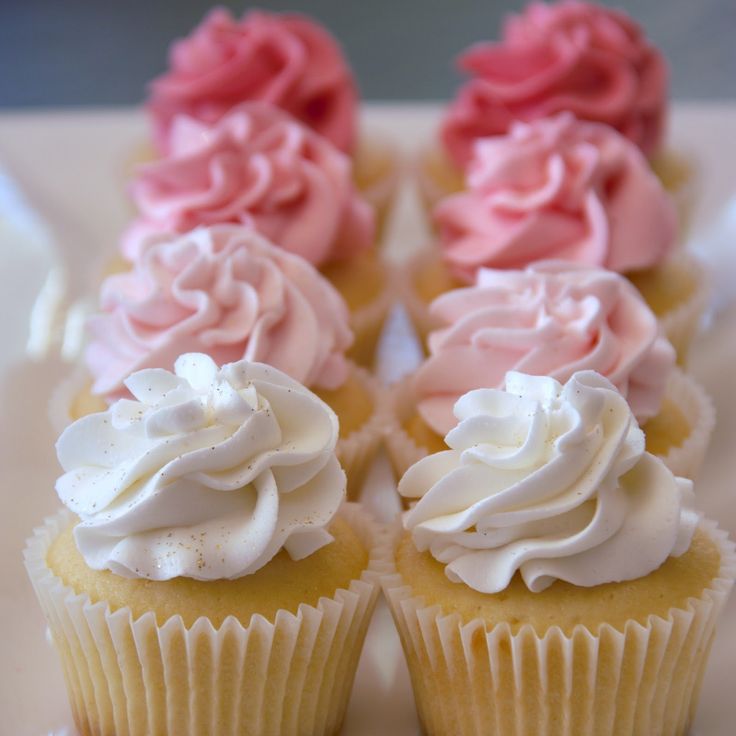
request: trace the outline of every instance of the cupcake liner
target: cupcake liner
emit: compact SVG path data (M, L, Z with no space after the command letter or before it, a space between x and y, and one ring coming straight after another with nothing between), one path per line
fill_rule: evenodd
M417 280L424 271L437 263L438 259L437 249L432 247L425 247L413 255L401 266L397 280L398 295L408 314L422 345L423 349L426 353L426 341L430 332L438 327L436 319L431 316L429 309L430 302L422 297L417 288Z
M686 275L692 286L692 292L678 306L661 316L660 322L664 333L676 349L679 365L686 365L689 351L693 339L698 332L701 320L707 306L710 293L708 280L705 268L697 258L689 254L681 253L673 259L672 264L679 274Z
M90 384L90 376L84 364L78 363L73 366L68 373L52 390L48 405L48 418L55 433L59 434L70 424L74 421L71 411L75 398Z
M351 310L350 317L350 326L354 334L354 343L347 352L348 356L358 364L369 368L373 366L377 347L383 328L391 308L397 299L397 290L395 268L384 262L385 276L385 281L383 289L370 303L355 310Z
M630 278L656 313L663 332L675 348L679 365L686 365L691 343L697 332L709 298L709 286L706 271L699 259L685 252L678 252L665 263L643 276L632 274ZM677 304L667 311L658 310L654 293L659 288L672 289L673 284L677 286L681 293L678 297Z
M660 456L669 469L677 476L695 479L702 464L715 423L715 410L711 399L698 383L679 369L675 369L669 377L664 398L673 402L683 414L690 428L690 432L681 445L671 448L666 455Z
M371 464L383 440L384 430L388 420L390 411L385 393L378 380L365 369L353 364L352 369L366 391L371 396L373 403L373 412L369 419L358 429L347 436L338 440L336 452L339 461L346 473L348 481L347 496L349 500L357 500Z
M345 589L338 589L331 598L321 598L316 607L301 604L296 615L280 609L272 622L255 614L246 627L231 615L217 629L203 616L187 629L178 615L158 626L151 611L135 620L127 607L112 612L104 601L92 603L86 594L77 594L50 571L44 559L53 540L74 518L66 509L46 520L26 543L25 564L59 652L75 722L82 736L105 734L196 736L209 734L336 734L344 717L363 640L377 598L379 573L385 570L385 561L376 557L380 528L357 506L347 503L340 511L371 551L368 568Z
M360 193L375 209L379 248L385 241L386 229L391 217L396 194L402 177L403 164L397 150L388 137L374 131L368 131L359 138L359 149L354 160L354 165L356 184ZM381 170L378 177L372 168Z
M699 186L697 166L693 156L687 152L671 149L665 149L654 157L651 163L652 168L671 198L677 211L679 244L683 245L687 242L691 229L693 213L697 199Z
M659 456L675 475L694 479L703 461L715 422L715 411L711 400L699 384L677 368L672 371L667 383L664 400L672 402L682 413L690 428L689 433L681 445L671 447L666 454ZM393 387L388 397L390 417L385 427L385 445L395 473L398 479L414 464L429 454L428 449L418 444L404 427L416 410L416 398L411 388L411 375Z
M387 397L389 417L384 430L384 442L386 450L397 480L401 478L408 468L429 454L427 449L417 444L404 428L404 424L416 410L416 400L411 385L411 374L392 386Z
M413 596L410 584L394 568L380 580L398 629L409 668L420 719L427 734L473 734L513 736L581 736L607 734L638 734L683 735L694 718L700 684L718 616L736 577L736 556L733 544L713 522L703 520L701 527L721 549L721 565L717 576L698 598L690 598L683 608L671 608L666 618L650 615L644 624L630 619L622 631L603 623L593 632L579 623L568 636L556 625L539 637L528 623L514 632L506 621L489 629L481 618L463 624L458 614L445 615L440 606L427 607L421 598ZM393 553L400 531L397 524L386 544Z
M414 170L414 177L420 199L426 211L431 225L431 212L439 201L445 197L463 188L463 174L450 160L442 148L433 142L424 146L417 155Z

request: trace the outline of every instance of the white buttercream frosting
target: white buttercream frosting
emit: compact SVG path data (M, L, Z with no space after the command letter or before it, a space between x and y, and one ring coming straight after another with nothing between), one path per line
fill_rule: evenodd
M584 587L642 577L659 567L668 557L686 552L699 518L693 508L692 482L674 477L661 461L645 451L644 436L627 403L608 380L593 371L576 372L564 385L549 377L535 377L511 371L506 376L504 389L477 389L463 395L454 406L459 424L445 437L449 450L428 456L410 468L399 483L399 492L408 499L420 499L403 519L419 551L427 551L445 565L448 578L489 594L504 590L518 570L529 589L539 593L558 579Z
M346 478L335 455L339 421L332 410L309 390L273 367L243 360L219 368L207 355L191 353L177 359L174 374L162 369L146 369L133 374L124 382L135 400L121 399L107 411L83 417L66 429L57 442L57 455L65 472L55 484L60 498L81 520L74 530L75 542L88 565L94 569L108 569L123 576L165 580L182 575L200 580L231 579L254 573L284 548L294 560L303 558L333 540L326 528L344 498Z

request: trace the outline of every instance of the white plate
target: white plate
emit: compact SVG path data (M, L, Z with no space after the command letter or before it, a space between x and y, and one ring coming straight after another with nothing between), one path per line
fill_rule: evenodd
M0 520L0 629L3 638L0 659L0 733L16 736L73 734L59 664L44 635L45 626L21 564L21 548L32 527L58 505L52 489L58 470L54 456L52 431L45 417L49 393L66 368L59 360L34 363L17 357L24 338L7 325L28 321L29 290L43 281L44 260L38 258L28 279L28 258L18 260L25 245L16 239L0 243L0 312L3 316L2 344L9 346L0 359L0 460L2 512ZM9 168L60 239L57 245L65 262L82 274L84 265L101 263L129 215L120 196L125 158L143 136L144 125L139 112L128 111L0 115L0 165ZM736 505L733 486L736 475L736 393L730 383L736 361L736 310L724 313L706 336L702 336L694 355L692 370L715 399L720 418L697 490L706 513L736 536ZM400 736L419 734L408 677L390 616L381 604L370 628L343 733L353 736L383 733ZM703 201L696 218L696 226L709 222L736 187L736 150L723 149L736 127L736 105L690 105L677 107L673 119L674 144L692 151L701 167ZM736 722L736 700L733 696L733 679L736 667L736 598L732 598L723 618L705 678L699 713L692 733L701 736L731 736ZM394 136L408 150L430 132L436 119L436 106L372 106L367 115L370 123ZM397 256L422 242L426 234L410 201L405 200L394 231L393 251ZM378 462L367 491L376 509L393 508L393 481L384 459ZM74 288L85 289L84 278Z

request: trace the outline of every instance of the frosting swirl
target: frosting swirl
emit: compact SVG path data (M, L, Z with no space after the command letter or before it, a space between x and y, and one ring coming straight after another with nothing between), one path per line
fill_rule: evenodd
M513 125L508 135L478 141L467 174L467 190L443 199L433 213L440 233L444 260L456 276L471 283L477 268L521 268L534 261L551 258L575 261L620 272L649 268L664 260L674 245L676 230L675 207L638 149L608 126L576 120L569 112L552 118Z
M624 399L606 379L591 371L578 372L563 386L550 377L533 377L511 371L506 377L506 391L484 388L467 393L456 403L455 412L460 424L445 437L449 450L425 457L408 470L398 485L401 495L419 502L403 517L417 547L444 563L447 577L489 594L503 590L518 570L530 591L542 591L557 579L585 587L641 577L658 568L669 555L678 556L686 551L698 521L690 480L675 478L662 462L644 450L644 437Z
M657 319L633 285L614 272L567 263L550 261L533 264L523 271L479 270L476 286L444 293L431 304L430 312L440 326L428 336L430 355L413 376L412 386L421 418L438 434L444 436L456 424L452 411L455 402L466 392L478 388L501 388L507 371L551 377L564 383L578 370L593 370L607 377L627 399L636 418L643 422L659 412L667 378L675 363L675 352L669 342L659 334Z
M323 138L282 111L265 103L255 102L237 106L211 127L183 115L175 120L171 135L169 156L141 167L129 190L140 215L124 235L121 247L128 260L135 260L148 236L154 233L182 233L201 225L211 225L226 222L252 226L278 245L318 265L334 260L349 258L371 246L375 233L374 216L371 206L358 195L353 182L350 159Z
M283 109L346 152L353 147L357 125L357 86L339 45L324 27L303 16L252 11L236 21L225 8L216 8L208 13L200 25L188 37L173 44L169 56L169 70L151 83L148 110L153 125L155 142L161 153L169 153L171 129L177 115L188 115L209 124L217 121L234 106L245 101L263 101Z
M339 422L330 408L308 390L273 367L242 361L219 368L206 354L186 354L177 359L174 375L162 369L147 369L130 376L125 382L135 400L120 399L107 412L88 415L68 427L57 441L57 455L65 473L57 480L56 490L63 503L82 519L73 532L80 552L91 569L109 569L122 576L166 580L182 575L200 580L232 579L256 572L283 547L293 559L302 559L333 540L325 529L345 495L345 476L335 456Z
M139 369L156 367L171 370L177 357L186 352L206 352L220 365L242 359L270 364L305 385L331 389L341 386L348 374L348 363L343 355L352 342L347 306L337 291L309 263L274 246L249 228L221 224L210 228L199 228L185 235L151 242L128 272L107 277L101 288L100 303L102 313L91 318L87 324L91 339L86 351L86 361L94 380L93 393L114 396L124 392L123 379Z
M476 139L505 133L514 120L533 121L568 109L579 118L604 123L615 128L640 148L650 158L662 143L665 130L668 89L668 68L662 53L651 44L640 27L622 12L576 0L564 0L550 5L533 1L521 14L507 18L500 43L481 43L473 46L458 59L461 70L473 76L462 87L445 115L442 126L442 137L448 152L458 166L463 167L472 156L473 143Z

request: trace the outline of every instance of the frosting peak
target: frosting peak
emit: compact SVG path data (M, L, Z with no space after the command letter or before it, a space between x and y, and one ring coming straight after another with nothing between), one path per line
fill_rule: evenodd
M665 130L668 87L668 69L662 53L649 42L641 28L622 12L577 0L563 0L550 4L531 2L521 14L510 16L504 27L501 42L475 44L459 58L459 67L473 77L462 88L447 112L442 127L442 136L448 151L458 166L463 167L472 156L473 143L476 139L506 133L514 120L533 121L567 110L582 119L604 123L615 128L651 157L661 145Z
M518 570L530 591L542 591L558 578L583 587L642 577L660 566L668 556L686 552L699 517L692 507L692 482L674 477L662 462L644 450L644 437L625 400L605 378L589 370L574 374L564 386L550 377L533 377L511 371L506 377L506 390L482 389L469 392L459 399L454 410L460 423L445 437L449 450L425 457L409 469L399 483L399 493L418 502L403 518L419 551L427 550L445 566L447 576L486 594L503 590Z
M57 454L65 473L57 480L56 489L62 502L82 519L73 531L77 546L91 569L108 569L123 576L165 580L182 575L200 580L231 579L256 572L283 547L295 560L305 557L332 540L325 528L344 498L345 478L334 453L339 425L331 409L303 386L270 366L242 361L219 368L206 354L187 354L177 360L174 374L161 369L143 369L125 381L134 399L117 401L107 412L88 415L69 426L57 441Z
M91 318L88 327L91 338L85 357L94 379L93 392L114 397L124 392L123 380L130 374L145 367L172 369L177 356L187 352L206 352L220 365L241 359L271 364L305 385L333 389L343 384L349 370L344 354L352 341L347 307L339 293L309 263L273 245L249 228L232 224L197 229L179 237L160 236L148 244L129 272L107 277L101 288L101 314Z
M471 283L478 268L521 268L534 261L550 258L569 260L622 272L644 269L657 265L669 255L676 239L676 218L673 204L638 149L609 126L578 120L570 112L530 123L515 123L508 134L477 141L474 157L467 170L467 190L441 200L434 213L442 242L444 260L456 276Z
M160 153L169 153L172 126L177 115L187 115L208 124L215 123L234 106L244 101L263 101L281 108L326 138L343 151L349 151L354 143L357 124L357 90L356 83L338 44L325 28L304 16L251 11L237 21L225 8L215 8L189 36L171 47L168 72L152 81L148 109L154 128L154 138Z
M443 436L456 424L452 408L461 395L475 388L501 388L507 371L514 370L533 375L549 376L564 383L578 370L594 370L608 378L627 399L635 416L642 422L659 413L667 378L675 363L674 349L660 333L656 317L630 282L611 271L558 261L538 262L521 271L480 269L475 286L447 292L431 303L430 312L440 327L429 335L429 356L413 377L412 387L420 416L438 434Z
M139 216L122 238L122 251L129 260L135 260L151 233L182 233L201 225L234 223L250 225L278 245L318 266L330 261L349 258L372 245L375 233L374 215L371 206L360 197L354 186L350 159L327 140L277 108L262 102L239 104L211 126L184 116L177 117L173 125L168 156L141 167L130 188L131 195L139 211Z

